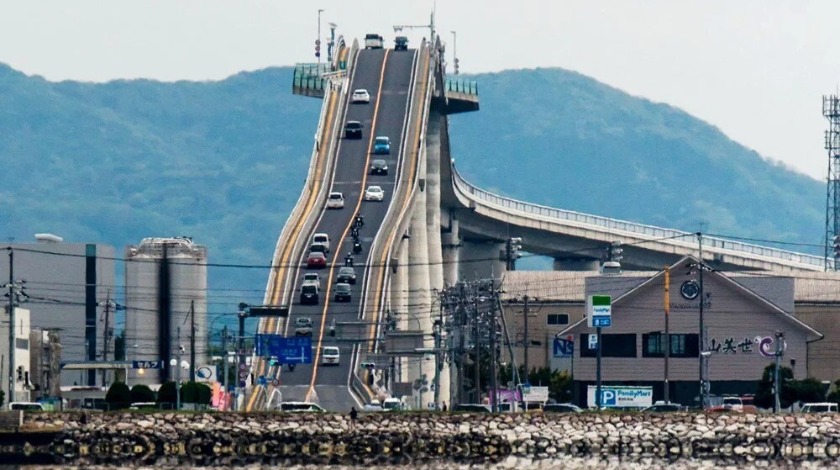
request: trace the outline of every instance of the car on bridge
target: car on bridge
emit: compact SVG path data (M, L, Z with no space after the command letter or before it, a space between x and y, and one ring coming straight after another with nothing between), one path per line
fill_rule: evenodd
M363 137L362 132L363 126L361 122L357 121L348 121L345 125L345 138L350 139L360 139Z
M328 251L328 249L325 244L319 243L312 243L309 248L309 252L320 252L325 254L325 256Z
M390 139L386 136L376 136L374 142L374 149L373 154L390 154Z
M372 175L388 175L388 165L385 159L376 159L371 162L370 173Z
M407 51L408 49L408 38L405 36L396 36L395 41L394 39L395 44L394 49L396 51L401 51L399 50Z
M338 347L332 346L326 346L321 349L321 365L333 365L338 366L340 363L340 351Z
M295 336L312 336L312 320L307 317L297 317L295 320Z
M318 273L310 272L304 273L302 285L310 284L315 285L320 289L321 285L320 275Z
M303 284L300 289L300 303L304 305L310 304L313 305L317 305L319 302L319 289L317 285L311 284Z
M384 200L385 193L383 189L379 186L369 186L366 190L364 196L364 201L380 201L380 202Z
M372 33L370 34L366 34L364 41L365 47L367 49L382 49L384 46L384 38L380 35L376 33Z
M369 92L365 89L358 89L353 92L351 98L351 103L370 103L370 96Z
M350 284L341 282L343 283L337 283L334 288L334 300L337 302L350 302L352 299L352 292Z
M312 252L308 255L306 263L308 268L326 268L327 264L327 260L325 254L321 252Z
M326 208L329 209L340 209L344 208L345 202L344 198L343 193L339 192L330 192L327 199Z
M339 268L339 270L336 278L336 282L339 283L356 284L356 273L354 268L346 266Z
M312 243L318 243L323 244L326 248L326 253L329 253L330 245L330 241L328 233L315 233L312 239Z

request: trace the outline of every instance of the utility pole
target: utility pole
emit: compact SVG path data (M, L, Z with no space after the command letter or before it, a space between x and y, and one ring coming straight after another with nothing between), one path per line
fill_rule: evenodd
M15 284L13 272L14 265L13 258L13 249L9 246L9 272L8 295L9 327L8 339L9 347L9 364L8 371L9 375L8 382L8 398L7 402L11 403L15 401L15 383L14 379L15 359Z
M700 383L699 396L701 409L705 409L706 405L706 395L707 391L706 382L704 375L704 361L708 360L702 353L706 350L704 324L704 272L705 268L703 258L702 232L697 232L699 252L699 344L700 353L699 356L699 375Z
M472 287L474 313L474 338L473 342L474 352L474 373L475 403L480 403L481 399L480 372L480 346L481 342L480 333L480 318L478 306L478 296L474 285Z
M434 393L434 402L436 410L440 410L439 406L440 400L440 374L442 366L442 360L441 356L442 344L441 337L443 329L443 306L444 295L441 291L439 298L439 318L435 323L434 329L435 367L435 373L433 381L435 386Z
M781 409L780 402L780 366L781 358L783 354L782 345L784 338L784 333L778 330L775 334L775 359L774 382L774 412L778 413Z
M601 362L602 354L601 349L601 344L602 336L601 338L602 328L597 326L596 331L596 337L597 341L596 348L596 408L599 412L602 406L601 377Z
M196 367L195 360L196 362L195 339L196 332L195 323L195 319L194 300L191 300L190 311L191 323L190 346L190 382L195 382L195 373Z
M524 306L523 310L524 322L524 351L525 383L530 383L529 378L529 347L530 343L529 334L529 307L528 302L530 297L526 294L524 297Z
M492 293L492 303L490 309L490 326L489 330L490 338L490 386L492 390L491 397L491 411L494 413L498 412L497 367L497 362L496 339L497 334L496 327L496 318L497 292L491 285Z
M182 349L180 343L180 334L181 330L179 325L177 328L177 348L176 360L177 362L175 366L176 368L175 372L176 390L176 411L179 411L181 408L181 399L180 395L181 383L181 353Z
M110 306L110 288L106 295L105 309L104 313L105 317L104 321L103 338L103 362L107 362L108 349L109 337L109 328ZM106 385L106 379L107 371L103 369L101 378L103 387L107 386Z
M227 343L228 339L228 330L227 325L224 325L222 333L222 340L223 374L222 379L223 389L225 393L227 393L229 384L228 381L228 347Z
M664 302L665 324L664 368L664 399L666 403L670 403L669 378L670 337L669 321L670 305L670 268L666 266L664 276L665 283L664 290Z
M464 381L465 381L464 372L466 351L465 344L466 339L465 334L465 330L467 326L465 300L465 287L463 282L459 282L458 288L459 290L458 309L459 323L459 346L458 357L459 359L457 375L458 383L458 403L463 405L465 392Z

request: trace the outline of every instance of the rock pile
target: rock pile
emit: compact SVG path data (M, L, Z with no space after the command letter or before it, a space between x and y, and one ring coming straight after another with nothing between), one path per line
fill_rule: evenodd
M66 413L27 413L23 431L13 443L8 436L0 436L0 459L24 463L49 456L55 463L78 465L100 464L225 466L253 463L271 465L401 465L440 461L471 464L550 460L562 458L638 461L646 459L673 462L696 459L730 465L756 461L836 461L840 455L840 418L833 415L673 414L503 414L375 413L362 415L354 424L346 416L310 414L157 413L153 414L117 413L76 414Z

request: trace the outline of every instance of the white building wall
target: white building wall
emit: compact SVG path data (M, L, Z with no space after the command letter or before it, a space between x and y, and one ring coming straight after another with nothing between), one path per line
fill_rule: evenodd
M2 389L5 395L5 409L10 401L9 387L10 377L14 384L14 401L21 402L31 401L29 387L31 383L26 380L30 372L30 360L29 335L31 330L30 317L30 311L22 308L15 308L15 326L14 331L16 347L13 367L9 368L9 330L8 307L4 312L4 320L0 322L0 372L2 379ZM23 372L19 375L23 380L18 380L18 372L19 368Z

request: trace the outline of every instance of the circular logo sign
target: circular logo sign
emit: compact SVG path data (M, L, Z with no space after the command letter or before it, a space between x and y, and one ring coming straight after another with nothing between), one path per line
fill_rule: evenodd
M680 289L680 293L684 298L688 300L692 300L698 297L700 291L699 286L697 282L693 280L687 280L681 285Z
M204 366L205 367L200 367L196 369L195 373L197 378L202 379L209 379L213 377L213 372L210 367Z

